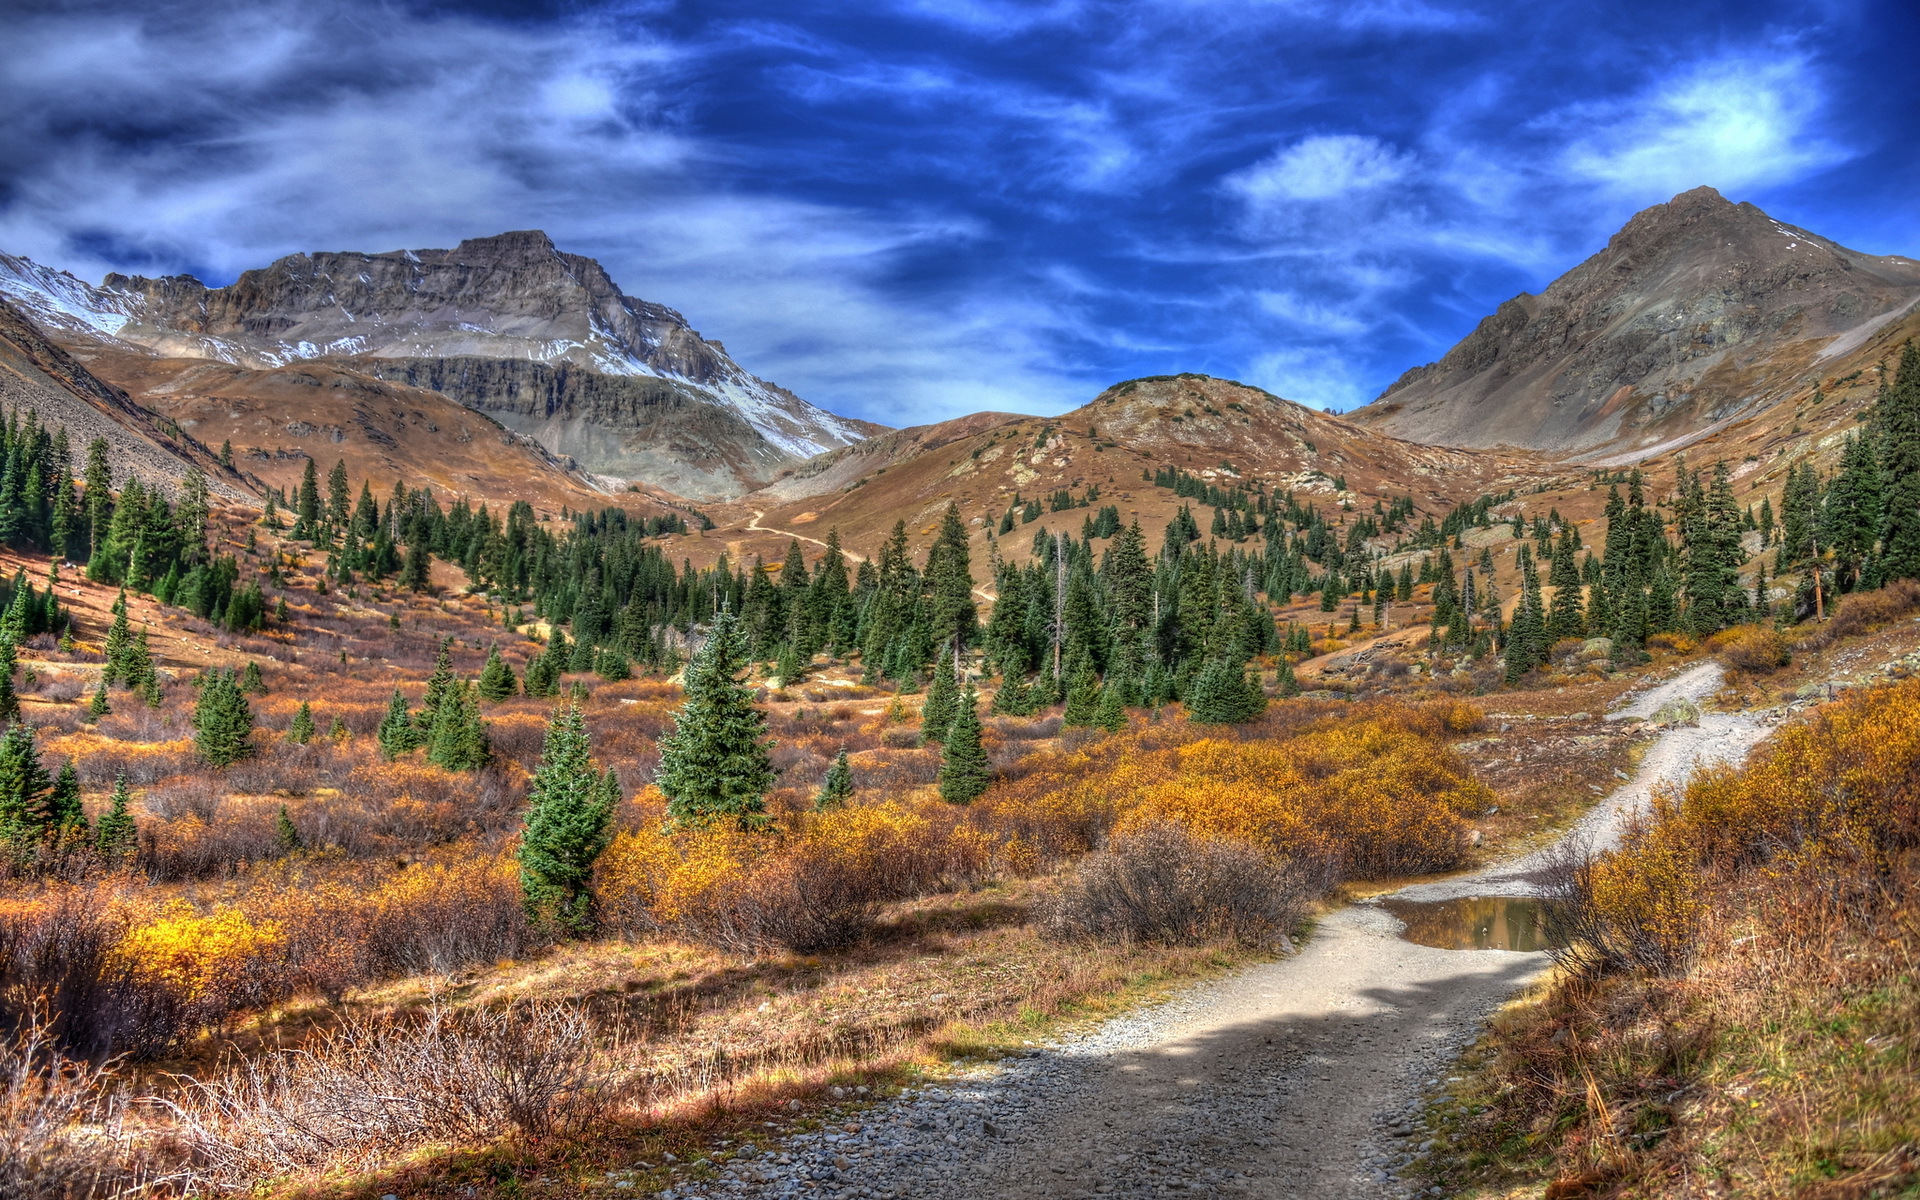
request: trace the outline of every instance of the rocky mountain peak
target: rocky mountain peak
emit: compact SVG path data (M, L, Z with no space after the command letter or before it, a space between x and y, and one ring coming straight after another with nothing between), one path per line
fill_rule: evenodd
M206 358L266 371L303 359L347 358L384 379L443 392L601 474L651 483L695 496L732 495L809 456L856 442L879 427L838 417L741 368L719 343L705 339L673 308L625 295L599 261L560 250L544 231L522 230L460 241L453 249L296 253L243 273L230 286L210 288L191 276L108 276L98 288L23 260L0 256L0 292L70 336L110 340L168 358Z
M1699 187L1635 214L1600 250L1537 294L1523 294L1505 303L1437 362L1413 368L1354 417L1411 440L1466 446L1508 445L1554 450L1648 447L1687 437L1776 397L1815 358L1855 343L1920 300L1920 265L1904 258L1868 256L1775 219L1751 203L1732 203L1710 187Z

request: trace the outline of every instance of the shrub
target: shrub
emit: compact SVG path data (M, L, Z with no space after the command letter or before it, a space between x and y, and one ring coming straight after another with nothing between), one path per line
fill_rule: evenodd
M1739 626L1720 631L1707 639L1706 648L1730 667L1756 674L1769 673L1788 664L1791 658L1788 639L1769 625L1752 624Z
M1849 594L1839 600L1830 619L1799 642L1795 648L1805 651L1822 650L1843 638L1873 631L1920 608L1920 581L1903 579L1892 582L1879 590Z
M120 1126L118 1105L108 1071L68 1058L59 1051L43 1013L33 1013L11 1037L0 1041L0 1195L13 1200L79 1200L84 1197L132 1194L141 1176Z
M605 1056L584 1015L571 1007L525 1005L496 1011L456 1014L437 1009L411 1025L377 1018L353 1018L309 1047L248 1062L224 1077L196 1083L173 1106L198 1165L219 1182L240 1186L264 1177L321 1169L365 1170L426 1143L479 1142L513 1131L536 1136L577 1129L605 1113L622 1095L617 1080L602 1063Z
M1155 822L1116 839L1110 849L1087 856L1038 911L1039 924L1049 936L1069 940L1187 944L1228 939L1251 945L1267 942L1286 932L1303 914L1309 891L1304 875L1287 864L1278 865L1250 845L1227 839L1202 837L1170 822Z

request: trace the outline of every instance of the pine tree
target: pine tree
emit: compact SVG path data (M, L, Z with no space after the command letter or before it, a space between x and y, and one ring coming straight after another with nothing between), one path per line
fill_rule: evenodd
M307 745L315 735L315 725L311 713L310 702L302 701L292 719L288 728L287 739L290 743L297 745Z
M843 748L837 755L823 778L820 790L815 799L816 811L825 811L843 806L852 796L854 788L848 752Z
M16 669L16 654L13 642L9 639L0 636L0 719L15 720L20 716L21 706L15 689L13 676Z
M619 682L632 677L632 667L629 659L619 648L610 646L599 651L596 656L594 666L595 673L608 682Z
M1556 589L1547 614L1545 632L1548 645L1563 639L1584 637L1585 627L1580 576L1574 561L1576 556L1571 526L1563 528L1555 549L1548 582Z
M257 662L249 660L242 672L238 686L243 693L254 695L263 695L267 690L265 686L261 671Z
M203 675L194 711L194 720L196 748L203 760L216 767L224 767L252 754L254 749L251 740L254 718L249 702L236 685L231 671L216 670Z
M292 820L287 806L283 804L279 806L276 818L276 841L281 855L288 855L299 851L304 848L304 842L296 826Z
M985 792L991 782L991 766L981 742L981 727L977 710L977 691L969 684L943 744L942 764L939 776L939 791L943 800L955 804L968 804Z
M95 848L101 858L109 862L130 858L137 849L137 825L129 810L131 795L126 775L123 769L117 775L108 810L100 819L95 829Z
M926 741L939 742L944 740L961 701L961 696L951 656L943 652L938 659L922 710L922 736Z
M775 673L782 689L789 687L800 681L804 675L804 668L794 641L789 640L782 643L775 667Z
M1123 731L1127 724L1125 707L1121 701L1121 692L1110 684L1100 689L1100 694L1093 721L1093 725L1110 733L1117 733Z
M928 595L928 618L932 640L936 646L950 648L967 645L973 640L977 623L977 609L972 593L974 582L971 574L967 532L956 502L951 502L943 516L940 530L928 556L925 579Z
M62 838L70 837L84 838L88 830L75 761L70 756L64 763L51 788L45 806L44 831L49 837Z
M125 657L132 640L126 601L126 590L122 588L110 610L113 617L104 641L103 649L105 660L103 668L103 679L110 685L123 680L126 666Z
M40 839L47 795L51 791L52 781L40 762L33 727L17 720L9 723L4 736L0 736L0 840L19 851L30 847Z
M611 840L611 820L621 795L613 772L596 770L583 716L576 705L557 710L548 726L541 756L530 780L525 828L518 854L524 903L531 917L551 921L567 934L584 937L595 925L591 884L594 864Z
M452 662L452 637L448 636L443 640L436 656L435 665L426 684L422 709L414 720L420 733L418 744L429 744L441 706L459 686Z
M317 528L320 516L320 501L315 463L309 457L305 465L296 500L296 522L292 533L296 539L317 540Z
M1883 579L1920 578L1920 351L1911 341L1903 346L1895 379L1876 404L1876 421L1881 439L1886 485L1885 523L1881 534Z
M1063 727L1091 727L1096 724L1101 691L1098 679L1089 657L1080 653L1068 672L1068 683L1062 719Z
M478 682L478 690L482 698L495 703L511 698L518 693L518 683L511 667L495 646L491 648Z
M656 782L669 801L668 812L677 824L688 826L727 820L749 829L764 825L764 798L777 776L769 757L770 742L764 738L765 716L753 705L752 694L737 678L747 663L744 632L729 609L722 609L706 643L687 666L684 685L685 701L675 717L675 728L659 740L661 760Z
M427 738L428 760L448 771L476 771L485 766L490 757L490 743L484 722L479 715L477 697L472 687L455 682L444 695Z
M420 732L411 715L403 692L397 687L391 696L388 709L377 731L377 741L383 757L392 760L411 752L420 745Z
M96 723L112 711L106 679L103 671L98 685L88 705L86 712L86 720L90 723Z
M417 539L408 545L399 577L399 586L417 593L427 592L431 585L431 552L423 540Z
M1223 658L1215 657L1207 660L1195 678L1186 698L1188 716L1191 721L1208 724L1241 723L1259 715L1265 709L1265 696L1257 681L1249 679L1244 668Z

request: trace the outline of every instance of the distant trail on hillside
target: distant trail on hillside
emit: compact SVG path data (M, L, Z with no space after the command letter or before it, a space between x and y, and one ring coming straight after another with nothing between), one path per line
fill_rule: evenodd
M755 511L745 530L753 532L763 532L790 537L825 548L826 542L791 531L759 525L760 519L765 515L764 511ZM973 594L991 603L995 601L996 596L975 585L972 590ZM857 563L867 561L866 557L843 547L842 552Z
M1396 1176L1413 1150L1402 1142L1422 1092L1480 1030L1489 1014L1549 965L1546 954L1434 949L1402 940L1400 921L1369 901L1331 913L1299 953L1184 992L1168 1003L1114 1020L1087 1035L879 1107L857 1133L806 1134L789 1146L797 1162L736 1195L795 1196L810 1178L809 1196L1055 1199L1068 1197L1188 1194L1352 1200L1414 1195ZM1636 774L1567 836L1604 844L1662 783L1679 783L1708 760L1740 761L1768 727L1753 714L1711 714L1663 732ZM1535 894L1536 853L1457 878L1403 889L1397 899ZM1709 663L1649 691L1619 716L1647 716L1675 700L1702 701L1720 688L1720 667Z

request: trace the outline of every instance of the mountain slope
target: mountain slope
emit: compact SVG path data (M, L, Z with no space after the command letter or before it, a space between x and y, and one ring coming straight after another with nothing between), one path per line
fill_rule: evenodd
M975 536L983 541L1015 500L1038 499L1046 510L1031 526L1018 522L1009 536L1023 547L1037 529L1078 531L1099 506L1116 505L1123 521L1138 519L1154 545L1181 504L1194 509L1205 530L1211 511L1151 482L1153 471L1174 467L1226 489L1257 483L1332 511L1344 500L1413 494L1421 509L1441 512L1484 493L1531 488L1555 478L1556 464L1526 454L1415 445L1230 380L1192 374L1127 381L1107 389L1085 406L1056 418L987 413L895 431L812 460L731 508L718 535L733 539L734 552L778 557L785 540L764 530L798 531L817 538L836 527L849 550L873 553L897 520L905 520L916 547L924 543L950 500L957 503ZM1050 496L1064 488L1079 502L1098 486L1092 506L1050 511Z
M437 390L599 473L646 482L689 494L734 495L815 454L855 442L880 427L832 415L738 367L719 343L701 338L675 310L625 296L595 260L560 252L543 232L526 231L464 241L452 250L298 254L243 274L229 287L209 288L190 276L151 278L109 275L98 288L25 260L0 254L0 289L63 341L120 343L166 358L210 359L266 371L300 360L350 359L358 370L408 385Z
M213 454L174 423L134 402L125 392L101 381L61 348L44 337L34 323L6 301L0 299L0 408L36 412L43 427L65 427L78 462L83 464L86 445L96 438L106 438L117 482L136 476L144 485L177 495L180 480L189 468L198 466L207 474L212 490L233 500L244 496L245 483L238 473L222 469Z
M1752 204L1734 204L1704 186L1639 213L1596 254L1553 282L1543 293L1510 299L1438 362L1412 369L1352 418L1401 438L1461 446L1507 445L1555 451L1632 450L1674 441L1785 397L1822 359L1852 348L1920 302L1920 264L1905 258L1868 256L1772 219Z

